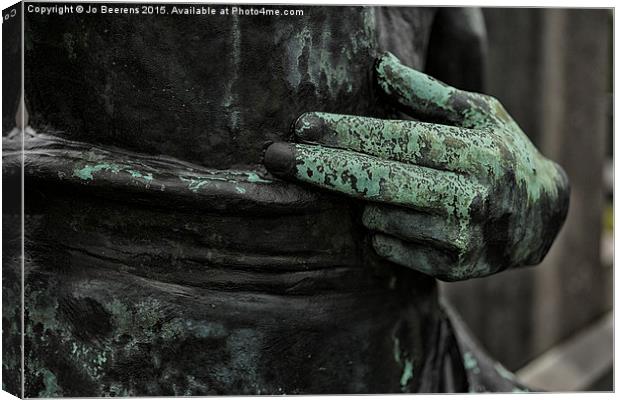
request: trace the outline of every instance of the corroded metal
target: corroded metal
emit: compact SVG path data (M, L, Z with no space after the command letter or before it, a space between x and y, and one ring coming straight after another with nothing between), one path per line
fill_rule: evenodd
M529 243L540 237L550 243L557 218L542 230L552 207L545 204L549 187L542 182L536 191L525 166L507 181L507 158L511 153L516 162L535 155L474 126L452 127L394 120L398 114L391 102L399 98L376 85L380 70L395 89L417 75L387 56L376 71L373 63L384 50L392 50L408 64L419 69L427 62L425 50L437 10L424 8L303 7L304 17L265 19L234 16L197 23L194 16L104 18L83 14L61 19L28 14L25 62L26 97L31 127L23 141L4 136L3 170L5 182L19 182L23 171L25 186L25 329L25 395L30 397L336 393L368 393L511 390L522 386L484 360L459 328L456 332L439 301L434 276L463 279L486 271L459 271L451 254L469 253L474 238L485 244L488 268L500 269L536 255L506 252L519 229L505 210L512 204L521 211L532 194L531 210L520 217L532 222ZM4 276L16 284L20 275L19 240L6 240ZM272 145L283 158L264 167L265 149ZM12 322L20 314L17 302L4 302L5 313ZM303 165L294 172L302 184L281 178L288 167ZM523 177L524 182L512 196L499 190ZM290 145L290 125L299 114L295 134L304 144ZM4 208L5 220L18 220L21 207ZM7 343L14 343L20 328L14 324L6 331ZM503 145L508 153L493 164L495 145ZM317 124L338 134L315 137ZM17 351L3 365L18 366ZM402 104L414 109L421 99L410 99ZM507 125L506 132L517 140L519 134ZM414 258L419 272L407 267ZM481 121L478 114L468 114L471 121ZM474 103L485 112L489 105ZM407 251L416 257L402 260ZM12 296L20 289L9 285Z
M424 122L380 119L358 116L317 113L302 114L294 126L295 138L300 144L275 144L267 150L266 162L279 175L370 202L364 214L364 225L374 232L373 246L380 255L391 261L445 280L460 280L489 275L505 269L541 262L560 228L568 211L569 188L567 177L560 166L541 155L496 99L488 96L456 89L420 72L402 65L394 55L387 53L379 58L376 65L376 80L386 98L413 116L423 120L440 121L445 124Z

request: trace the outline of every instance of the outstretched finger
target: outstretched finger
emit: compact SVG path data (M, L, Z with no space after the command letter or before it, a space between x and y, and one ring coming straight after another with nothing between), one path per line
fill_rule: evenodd
M394 55L388 52L379 57L376 64L376 77L378 85L384 93L407 113L414 117L424 120L436 122L443 122L467 128L486 128L499 126L512 121L498 101L489 96L457 89L416 70L403 65Z
M466 219L482 207L486 193L484 187L464 175L386 160L355 152L318 146L300 144L276 143L267 148L264 162L271 173L286 179L292 179L361 199L412 208L420 211L453 216L460 219Z

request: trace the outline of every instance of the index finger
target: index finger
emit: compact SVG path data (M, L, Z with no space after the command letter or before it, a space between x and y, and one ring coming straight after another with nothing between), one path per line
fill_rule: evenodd
M303 144L275 143L266 150L264 162L270 172L280 177L292 179L360 199L406 207L433 214L452 216L464 222L483 207L486 196L486 188L474 179L460 174L392 161L350 151Z
M469 129L453 126L402 120L387 120L367 117L316 112L309 112L301 115L294 124L295 139L303 143L318 144L330 147L359 152L381 158L443 170L457 172L471 172L483 168L493 169L493 162L497 157L502 140L498 140L494 131L487 129L483 130Z

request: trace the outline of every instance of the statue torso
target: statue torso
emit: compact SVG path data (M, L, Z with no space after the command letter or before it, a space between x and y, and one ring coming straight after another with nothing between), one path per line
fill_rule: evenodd
M31 202L32 213L46 216L30 225L30 241L44 244L33 258L33 271L47 278L32 287L32 307L53 307L55 339L44 343L34 334L33 346L68 346L72 340L80 350L68 355L64 368L83 369L81 382L56 376L66 391L84 395L123 394L137 395L271 393L370 393L420 390L435 355L432 343L438 322L434 280L379 259L367 244L357 204L347 199L281 182L259 186L276 206L288 188L305 200L271 212L269 205L237 213L232 205L224 211L134 202L129 197L119 200L89 193L90 180L80 193L61 192ZM422 68L434 10L426 9L390 9L351 7L296 7L304 10L304 17L261 18L248 16L143 18L120 17L47 20L41 16L26 21L32 47L26 53L26 96L33 127L38 131L55 130L57 136L91 145L172 158L211 170L254 170L261 181L276 181L262 166L262 153L270 142L288 140L291 123L305 110L384 117L393 112L376 97L371 70L376 54L388 49L414 67ZM88 329L73 320L77 312L84 321L100 321L97 329ZM100 354L105 360L95 365L87 354ZM62 369L50 359L49 371Z
M59 19L31 18L31 48L26 54L27 101L33 127L51 126L70 139L114 146L150 154L162 154L200 165L219 169L260 166L265 143L288 139L291 122L304 111L318 111L363 115L382 115L386 110L375 96L372 84L372 66L378 53L389 49L414 67L422 68L434 10L413 8L335 7L294 7L304 11L304 16L273 17L233 16L104 17L100 15L78 19Z

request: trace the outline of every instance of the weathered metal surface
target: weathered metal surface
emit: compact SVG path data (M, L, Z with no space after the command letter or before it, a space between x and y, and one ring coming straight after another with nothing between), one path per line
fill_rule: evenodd
M295 139L302 144L275 144L266 151L266 164L274 166L279 175L372 202L363 219L365 226L374 231L373 246L377 253L391 261L445 280L460 280L489 275L508 268L539 263L547 252L564 221L568 209L569 189L568 180L561 167L541 155L497 100L491 97L455 89L411 68L402 65L396 57L389 53L380 57L376 68L378 84L387 97L415 117L448 123L455 126L428 123L320 113L303 114L295 125Z
M422 69L435 10L421 8L303 7L304 17L271 19L232 17L197 20L195 16L148 17L80 15L62 19L32 15L26 19L26 100L36 134L28 137L24 159L26 182L25 342L26 396L70 396L428 392L492 389L499 375L480 368L479 384L467 367L472 355L463 356L449 321L438 304L435 279L382 258L364 226L364 202L279 179L262 166L264 150L272 143L290 140L290 127L297 116L309 111L386 118L400 115L377 89L373 67L377 56L388 49L411 67ZM3 169L9 178L18 176L19 142L6 138ZM474 188L452 208L469 217L470 204L479 204ZM424 200L428 208L439 208L450 183ZM409 200L414 194L395 187L390 196ZM504 389L519 386L508 379ZM531 191L516 193L522 201ZM448 174L463 184L462 175ZM510 236L511 229L493 232Z

